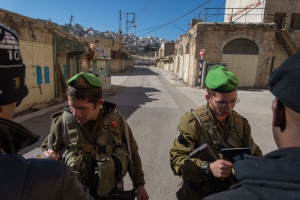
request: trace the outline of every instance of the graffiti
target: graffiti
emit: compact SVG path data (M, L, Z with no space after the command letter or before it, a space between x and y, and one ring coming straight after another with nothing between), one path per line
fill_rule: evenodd
M228 20L231 22L233 18L237 16L238 15L239 15L244 12L246 13L246 11L253 7L254 8L260 5L261 4L261 0L257 0L257 2L255 3L253 3L249 5L235 13L228 17Z

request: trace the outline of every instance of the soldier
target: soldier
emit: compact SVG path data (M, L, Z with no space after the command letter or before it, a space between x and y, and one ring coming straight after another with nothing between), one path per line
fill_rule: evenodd
M25 160L21 155L17 154L20 150L37 142L39 138L39 135L34 134L18 123L11 121L15 109L28 94L28 89L25 83L25 69L27 67L23 64L19 49L17 34L12 30L0 23L0 113L0 186L1 199L25 199L38 200L43 199L47 200L68 199L93 199L89 194L88 189L80 183L75 175L71 174L71 168L63 163L51 160L31 159Z
M262 156L261 150L253 141L251 135L251 130L250 126L245 118L233 110L234 106L240 101L237 95L237 87L239 83L237 78L233 73L223 66L216 65L209 70L206 79L207 93L205 97L208 104L199 107L181 117L178 128L177 135L170 152L171 160L171 167L175 175L177 175L183 178L182 186L177 193L177 198L182 200L191 199L201 199L210 194L218 192L230 188L223 185L222 179L226 178L232 173L233 163L220 159L210 163L206 160L201 160L197 158L189 158L189 154L195 149L201 145L207 143L213 150L215 154L221 156L221 149L226 148L251 147L252 153L256 156Z
M263 157L259 159L248 159L239 161L235 163L234 168L236 176L241 182L231 187L228 191L209 196L205 199L209 200L230 199L262 199L279 200L283 199L287 200L300 198L300 183L299 179L300 175L299 169L300 159L300 81L300 52L285 61L274 71L270 74L268 84L269 90L275 97L272 103L273 118L272 122L273 134L274 139L279 149L267 154Z
M41 147L44 151L44 156L50 156L56 160L62 159L65 163L73 168L73 172L77 174L80 181L90 189L90 193L97 199L103 199L110 196L123 193L123 179L128 171L133 182L133 186L137 189L137 200L146 200L149 198L144 186L145 183L141 160L138 151L138 147L131 130L124 118L117 110L115 104L102 100L102 82L94 74L81 72L68 80L68 87L66 92L68 99L68 107L64 108L62 112L53 114L50 133L44 142ZM122 199L120 196L115 199Z

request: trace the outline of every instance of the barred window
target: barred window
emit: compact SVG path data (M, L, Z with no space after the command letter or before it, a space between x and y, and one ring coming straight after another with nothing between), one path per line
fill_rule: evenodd
M285 22L284 18L286 18L286 13L276 12L275 11L274 22L275 22L277 26L275 27L278 29L283 29L285 25L286 22Z
M254 55L258 55L259 51L259 49L257 45L252 41L248 39L244 38L238 38L231 41L226 44L223 50L223 54L245 54Z
M290 25L290 29L291 28L295 30L300 30L300 13L292 13Z

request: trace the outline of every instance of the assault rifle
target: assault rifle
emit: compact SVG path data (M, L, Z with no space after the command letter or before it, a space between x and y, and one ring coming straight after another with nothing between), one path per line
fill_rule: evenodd
M189 155L190 158L197 158L203 161L213 162L219 159L219 158L212 150L207 143L205 143L196 149L192 151ZM227 178L223 179L218 178L211 176L213 177L209 177L209 181L215 185L220 187L220 190L228 190L230 186L236 183L238 183L238 181L233 174L230 174Z
M131 189L133 190L123 191L122 191L118 193L114 193L108 194L104 196L98 197L94 197L95 200L135 200L136 194L136 189Z

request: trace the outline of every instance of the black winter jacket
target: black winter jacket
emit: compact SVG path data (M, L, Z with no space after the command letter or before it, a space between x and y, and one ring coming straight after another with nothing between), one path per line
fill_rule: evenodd
M296 147L294 148L285 148L274 151L260 158L237 161L234 165L236 176L241 182L231 187L229 191L214 194L205 198L207 200L229 199L231 200L235 199L252 200L256 199L277 200L289 200L300 199L300 172L299 168L300 164L300 147Z
M26 160L20 155L16 154L19 150L36 142L39 138L39 136L32 133L19 124L5 119L0 118L0 187L0 198L6 200L11 199L15 200L22 199L28 199L32 200L43 199L49 200L66 199L92 199L89 194L88 189L81 184L75 175L72 175L69 167L61 162L53 160L39 159L30 159Z

